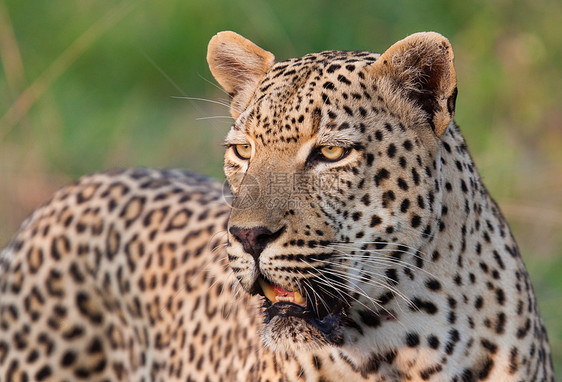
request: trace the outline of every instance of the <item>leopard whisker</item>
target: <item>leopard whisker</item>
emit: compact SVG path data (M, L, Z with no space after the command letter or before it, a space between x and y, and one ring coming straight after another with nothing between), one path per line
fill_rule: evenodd
M316 278L321 277L325 280L324 281L330 284L329 286L338 292L343 299L343 295L340 293L344 293L351 298L357 300L352 295L333 287L332 283L343 288L348 288L351 286L342 282L334 280L330 280L322 274L316 273L310 271L306 271L310 274ZM333 272L327 271L322 271L325 273L332 274L337 277L344 276L349 279L349 275L343 273L337 274ZM357 293L361 294L375 304L375 301L371 297L367 295L365 291L361 290L361 293L357 292Z
M208 79L199 73L197 73L198 77L200 78L214 87L219 90L223 93L228 96L228 92L225 90L220 86L216 84L212 81Z
M307 262L306 260L302 259L301 260L301 261L307 264L310 268L315 269L316 269L315 266ZM339 294L342 299L346 299L345 298L338 289L334 288L338 294ZM314 276L316 276L317 275L313 273L310 271L306 271L310 274ZM305 277L301 272L297 272L304 278ZM334 295L333 297L335 297Z
M234 294L232 298L232 300L229 305L230 309L227 310L227 304L222 305L222 316L226 319L229 317L232 311L232 308L234 305L241 297L236 294ZM227 274L227 276L224 280L225 285L226 284L228 283L230 278L234 277L234 284L238 284L239 286L239 282L232 271L231 269ZM222 295L226 292L226 288L223 288L223 289L220 294L221 295Z
M366 283L363 277L351 276L347 273L340 271L336 269L332 269L329 271L325 270L322 272L332 274L338 277L345 277L351 280L358 281L370 286L379 287L390 291L395 294L401 298L411 307L417 309L417 307L411 299L410 299L397 289L385 283L379 282L375 280L370 280ZM391 281L393 280L384 275L377 275ZM365 293L365 297L369 299L373 299ZM349 287L348 285L344 285L345 287Z
M226 116L218 115L217 116L213 116L201 117L196 118L195 120L201 120L218 119L234 119L230 116Z
M412 253L408 251L404 251L404 253L409 253L413 256L420 256L416 254L419 253L429 259L429 255L419 249L405 244L399 243L379 241L363 241L359 243L341 242L334 242L329 244L329 246L344 245L349 246L353 248L357 248L357 251L361 249L355 246L362 244L367 244L382 245L380 244L389 245L394 245L398 247L402 247L413 250L416 253ZM393 249L383 248L390 251L394 251ZM384 249L382 248L377 250Z
M372 257L366 258L362 257L361 260L362 263L369 263L373 265L396 265L405 268L411 269L422 272L432 277L436 277L435 275L428 271L413 264L400 260L392 258L384 257ZM357 258L351 254L341 253L337 253L333 256L339 259L353 260L357 260Z
M394 314L381 304L375 299L367 295L367 294L363 289L358 286L354 286L356 287L352 287L354 292L364 297L373 304L373 308L370 308L357 298L351 294L347 292L343 292L352 300L363 306L366 310L376 314L380 313L376 309L380 309L390 315ZM351 286L333 280L329 280L324 276L322 280L319 280L329 287L334 288L334 284L344 288L348 288ZM405 328L404 324L400 322L400 325ZM340 293L339 289L335 289ZM402 311L401 307L399 306L400 310ZM307 272L311 273L310 271Z
M377 252L394 252L399 251L408 254L413 255L412 253L405 251L387 249L379 250L369 250L357 249L350 252L366 252L375 254L375 256L361 257L361 263L370 263L376 265L386 264L387 265L397 265L402 267L407 268L418 270L427 274L433 277L437 277L430 272L422 268L404 261L395 258L389 257L384 257L376 256ZM339 259L352 260L356 260L356 257L349 253L345 252L342 250L336 249L337 253L333 256ZM329 247L325 246L319 246L323 248L329 249Z
M388 245L401 246L417 251L420 249L400 242L396 242L379 240L375 240L373 241L367 241L353 242L345 241L347 242L341 241L333 241L328 245L343 245L354 246L366 244L381 244Z
M204 98L197 97L181 96L171 96L171 98L178 99L182 99L198 101L202 101L211 103L219 105L226 107L230 109L231 105L230 104L226 102L213 100ZM236 110L234 111L241 112L240 110Z
M351 294L347 292L343 292L336 288L334 288L334 284L338 286L348 288L349 286L342 283L339 283L333 280L329 280L324 276L321 280L315 280L319 283L323 283L326 287L327 286L337 291L340 295L345 301L345 297L341 293L345 294L352 300L357 302L368 310L374 313L375 311L371 308L366 305ZM315 274L310 271L306 271L316 277L322 277L322 275ZM357 293L363 295L368 299L370 299L368 295L355 291ZM371 300L371 303L377 307L377 301ZM384 309L381 305L380 307Z
M239 298L239 293L243 290L243 286L242 285L239 281L240 280L236 279L237 285L236 289L234 293L234 299ZM241 299L241 296L240 297Z
M312 309L313 308L317 305L318 302L322 303L327 310L329 310L328 306L320 294L317 293L314 289L315 288L306 288L306 290L312 290L314 294L314 298L316 303L311 305ZM301 276L302 277L306 280L306 277L305 279L303 274L298 271L297 271Z

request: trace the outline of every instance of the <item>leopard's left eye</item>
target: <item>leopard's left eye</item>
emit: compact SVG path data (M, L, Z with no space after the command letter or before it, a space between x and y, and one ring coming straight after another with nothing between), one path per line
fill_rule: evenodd
M249 144L237 144L232 146L234 152L239 158L243 160L247 160L251 158L251 145Z
M322 146L320 149L320 153L325 160L330 161L336 161L342 159L348 152L349 151L345 148L340 146Z

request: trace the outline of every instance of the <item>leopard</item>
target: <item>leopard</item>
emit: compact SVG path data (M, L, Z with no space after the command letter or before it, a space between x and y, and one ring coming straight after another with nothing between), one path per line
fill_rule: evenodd
M485 187L454 119L457 88L451 43L437 32L418 32L397 42L381 54L364 51L325 51L277 62L274 55L232 31L217 33L208 44L207 59L212 74L229 96L233 124L225 139L224 171L228 184L177 169L122 169L88 175L63 188L32 212L0 254L0 381L9 381L439 381L554 381L551 351L528 273L507 221Z

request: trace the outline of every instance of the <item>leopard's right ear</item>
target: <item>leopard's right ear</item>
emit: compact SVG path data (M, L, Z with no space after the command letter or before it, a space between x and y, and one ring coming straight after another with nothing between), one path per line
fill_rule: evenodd
M235 120L248 105L260 81L271 68L275 61L274 55L264 50L238 34L230 31L225 31L217 34L211 39L208 46L207 59L211 72L220 85L229 93L231 101L231 114Z

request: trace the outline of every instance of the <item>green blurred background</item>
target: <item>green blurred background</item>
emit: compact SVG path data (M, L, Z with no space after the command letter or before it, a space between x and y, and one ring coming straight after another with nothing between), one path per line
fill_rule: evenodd
M221 178L222 139L231 123L227 108L214 103L176 98L186 96L225 102L227 96L218 89L206 65L206 45L212 35L221 30L235 30L282 59L328 49L383 51L396 41L415 31L436 30L449 38L454 46L459 91L456 119L464 133L483 178L509 220L524 255L539 298L539 304L548 328L560 379L562 368L562 2L545 0L448 1L442 0L345 1L337 0L232 1L206 0L117 1L111 0L47 1L0 0L0 54L2 67L0 77L0 246L4 244L27 214L57 188L86 173L116 167L134 166L183 167Z

